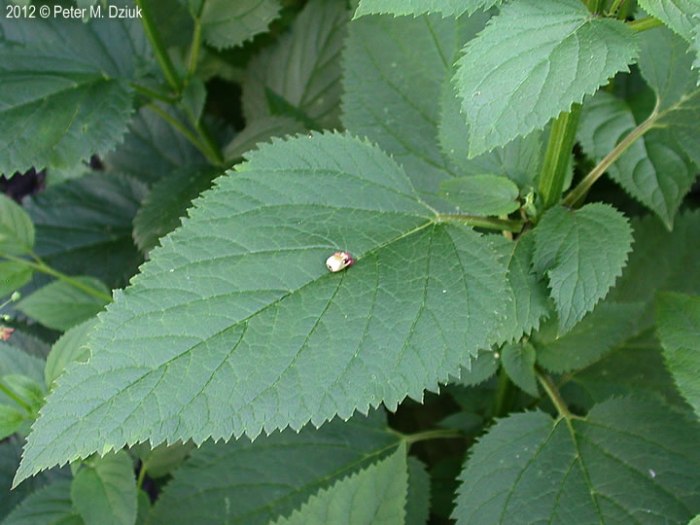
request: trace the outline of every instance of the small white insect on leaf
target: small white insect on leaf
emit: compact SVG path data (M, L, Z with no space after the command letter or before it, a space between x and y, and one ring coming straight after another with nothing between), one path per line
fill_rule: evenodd
M338 251L331 255L326 261L326 266L330 272L338 272L354 264L355 260L350 253L342 251Z

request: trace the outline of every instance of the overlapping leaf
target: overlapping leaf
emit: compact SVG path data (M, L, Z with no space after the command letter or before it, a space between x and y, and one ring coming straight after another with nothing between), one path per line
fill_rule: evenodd
M4 17L0 21L0 109L3 125L0 129L0 172L10 176L17 171L24 172L33 166L39 169L49 166L71 167L94 153L102 154L110 150L123 136L132 110L132 92L128 82L142 75L148 48L138 20L115 20L94 18L86 23L79 20L8 19ZM4 10L8 0L2 0L0 6Z
M420 201L402 170L379 149L347 136L328 134L265 145L232 175L219 179L216 188L200 199L181 229L166 238L129 289L117 295L90 340L93 355L88 363L72 367L48 400L32 432L18 479L57 463L149 439L153 443L191 439L197 442L290 427L298 429L310 420L318 425L338 414L344 418L382 402L392 408L407 395L420 399L425 388L435 388L480 348L489 348L505 301L506 272L486 239L468 228L445 220ZM349 250L358 261L344 272L328 273L323 261L338 249Z
M341 70L339 56L346 33L346 25L350 14L343 3L329 0L312 0L291 25L290 32L282 36L275 46L264 50L249 63L243 88L243 107L248 123L275 114L297 118L312 128L339 127L339 106L341 90ZM273 111L274 105L280 106L278 111Z
M36 525L40 523L44 525L85 525L80 516L73 507L70 495L70 480L59 480L31 494L6 517L1 525Z
M555 303L559 319L560 333L569 330L604 297L620 275L625 264L632 244L631 228L624 216L608 205L595 203L574 211L559 207L551 208L543 217L535 232L534 268L541 275L546 274L549 282L550 294Z
M462 99L462 108L472 131L469 142L470 157L506 144L515 138L544 127L547 122L583 99L584 95L593 93L616 72L626 70L637 54L634 34L620 21L593 17L580 0L519 0L505 5L500 13L478 37L465 46L455 79L457 89Z
M686 523L694 514L700 504L700 451L695 445L700 437L698 425L672 413L662 404L617 398L595 406L585 418L552 420L548 415L538 412L515 415L497 423L475 447L461 476L462 483L454 516L458 523L529 524L537 521L564 525L598 523Z
M281 6L278 0L238 0L234 2L227 0L207 0L202 3L201 13L202 33L207 42L216 47L221 48L237 46L252 38L256 35L267 30L270 23L279 16Z
M688 41L692 39L692 31L697 22L692 19L700 13L700 7L695 0L639 0L639 5L648 13L652 16L659 19L674 31Z
M700 414L700 297L668 292L658 295L657 306L658 330L664 349L665 360L678 386L680 392L688 401L698 416Z
M500 3L500 0L380 0L360 0L359 5L355 13L355 17L373 14L390 14L395 16L410 15L416 16L420 15L438 13L444 16L458 17L465 13L472 13L477 10L482 9L486 10Z
M228 518L230 525L265 525L290 514L320 490L377 462L385 459L398 449L400 442L397 435L388 431L384 417L373 413L369 418L356 417L346 422L336 420L318 429L305 428L298 434L290 430L259 438L252 443L245 438L226 444L207 443L192 453L191 458L176 472L154 508L149 520L149 525L217 524Z
M31 220L25 211L20 206L7 196L0 194L0 254L7 254L12 255L23 254L31 251L34 245L35 239L35 230Z

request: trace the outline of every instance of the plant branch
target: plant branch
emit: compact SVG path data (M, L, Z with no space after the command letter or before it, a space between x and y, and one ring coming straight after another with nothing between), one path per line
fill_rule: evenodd
M6 254L0 254L0 256L10 261L16 262L31 268L36 271L49 275L58 279L73 287L82 291L91 296L107 302L113 301L111 295L107 294L69 276L49 266L34 254L33 256L36 262Z
M464 437L462 433L455 429L435 429L408 435L400 434L409 446L410 445L417 442L435 439L459 439Z
M190 47L188 62L187 75L188 78L192 77L195 73L197 68L199 53L201 48L202 34L202 30L201 15L194 19L194 29L192 41Z
M503 231L508 231L516 233L520 232L524 226L524 221L507 219L502 219L461 214L437 214L437 222L457 222L471 226L492 230Z
M0 392L4 393L6 396L10 398L23 408L29 415L33 413L31 405L30 405L19 396L11 389L8 387L0 380Z
M592 186L625 151L637 140L653 127L658 117L658 108L655 108L651 115L618 143L616 147L601 160L599 164L594 167L565 198L561 203L567 206L573 207L578 206Z
M539 191L542 202L542 213L560 200L563 190L567 169L569 165L579 120L581 108L581 104L574 104L570 112L561 114L553 123L550 133L547 149L539 179Z
M168 54L164 44L157 30L153 15L148 4L148 0L136 0L137 6L141 9L142 15L142 22L146 35L150 42L158 62L168 83L177 94L180 94L182 87L181 81L177 72Z
M653 17L647 17L642 19L632 21L627 23L629 28L636 32L640 32L664 25L661 21Z
M537 378L550 399L560 415L568 420L573 417L566 404L553 381L549 376L538 369L536 369L536 374Z

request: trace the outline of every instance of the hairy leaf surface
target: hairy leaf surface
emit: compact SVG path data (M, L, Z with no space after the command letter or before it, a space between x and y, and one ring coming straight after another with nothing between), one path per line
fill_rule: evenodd
M580 0L522 0L504 5L500 15L492 19L486 29L464 47L455 80L462 102L462 108L472 131L469 142L469 156L475 156L507 143L534 130L543 128L547 122L583 99L584 95L593 93L616 72L626 70L637 54L634 34L620 21L594 17Z
M538 412L514 415L497 423L475 447L461 476L462 483L454 515L458 524L483 523L518 525L539 522L566 525L574 523L626 523L655 524L661 522L682 524L692 517L700 502L700 478L696 475L700 464L700 451L695 445L700 437L698 424L672 413L662 404L625 398L607 401L594 407L585 418L552 420L548 415Z
M218 524L227 518L230 525L265 525L281 517L286 517L320 490L378 461L385 459L399 448L400 441L397 435L388 431L384 417L373 413L369 418L355 417L346 422L336 420L318 429L306 428L299 433L288 430L257 439L253 442L245 438L225 444L208 442L193 452L191 458L176 472L157 503L149 520L150 525Z
M595 202L575 211L559 207L552 208L543 217L535 232L535 249L533 261L535 270L548 278L551 296L556 306L561 333L568 331L607 294L624 267L632 242L631 228L624 216L608 205Z
M664 355L667 365L672 373L680 391L694 409L696 414L700 415L700 296L666 292L659 295L657 301L658 330L664 350Z
M425 388L434 389L480 348L489 348L505 301L506 272L486 239L459 223L448 222L420 201L403 171L380 150L348 136L329 134L275 142L251 154L250 160L200 199L181 229L165 238L130 288L118 294L91 337L92 360L71 368L49 399L31 435L19 479L51 465L129 443L217 439L290 427L298 429L310 420L317 426L336 415L345 418L383 402L392 409L407 395L420 400ZM330 274L323 263L336 250L349 250L358 262L344 271Z

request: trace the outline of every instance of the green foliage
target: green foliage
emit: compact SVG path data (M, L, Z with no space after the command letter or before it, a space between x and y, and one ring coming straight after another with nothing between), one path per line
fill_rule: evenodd
M686 525L700 513L699 394L700 257L697 177L700 166L700 11L696 0L238 0L51 0L39 2L0 0L0 254L0 523L41 525L355 524L630 523ZM133 7L132 18L113 19L106 8ZM71 14L67 6L102 8Z
M629 522L650 523L670 522L683 523L692 517L700 496L700 480L696 473L700 460L698 449L693 445L700 437L698 424L668 413L663 405L626 399L615 399L597 405L583 418L561 417L555 420L540 412L514 415L496 424L477 444L462 473L455 517L458 523L531 523L535 520L545 520L552 524Z
M618 71L624 71L637 55L634 34L619 21L595 18L579 0L521 0L506 4L501 11L477 37L465 46L454 81L462 100L462 109L471 129L480 130L469 138L469 154L474 156L500 146L543 126L562 111L568 111L573 103L581 102L584 95L593 93Z
M665 359L682 395L687 399L697 414L700 414L700 386L697 379L700 368L700 297L668 292L659 295L657 302L657 312L659 333L664 350Z

